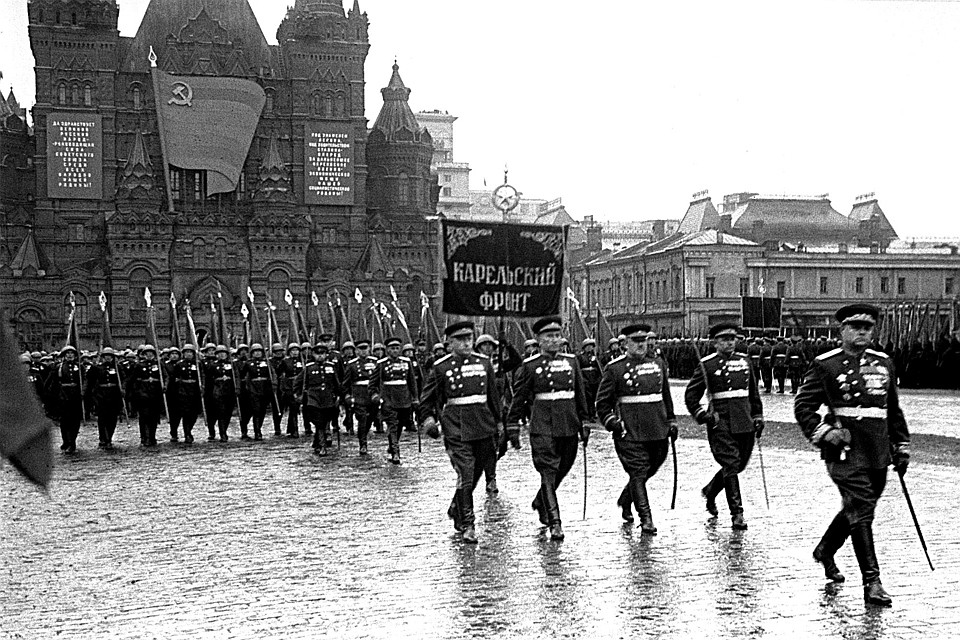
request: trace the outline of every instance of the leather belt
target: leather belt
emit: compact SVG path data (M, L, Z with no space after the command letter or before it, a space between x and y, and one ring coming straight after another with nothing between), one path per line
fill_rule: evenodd
M108 384L100 384L99 387L102 388L114 388L118 386L115 384L110 383Z
M224 377L219 377L215 378L215 380L220 381L231 381L232 379L232 377L226 376L222 376Z
M354 386L369 386L369 380L361 380L359 381L352 382Z
M271 378L261 377L255 377L257 378L252 378L251 381L269 381L270 379Z
M563 391L558 391L539 393L535 395L535 400L546 401L570 400L574 398L574 390L565 390Z
M475 405L484 404L487 400L487 396L484 394L473 395L453 398L449 398L446 402L446 406L452 406Z
M879 407L837 407L834 412L837 416L857 418L887 418L887 409Z
M388 380L390 381L386 381L382 384L386 385L395 386L406 386L407 382L404 380Z
M646 394L625 396L619 397L619 402L622 404L633 404L654 403L662 401L663 397L662 394L656 393Z
M78 383L61 383L61 386L64 387L73 387L78 386Z
M721 391L712 394L713 399L726 399L744 397L748 397L750 392L746 389L737 389L735 390Z

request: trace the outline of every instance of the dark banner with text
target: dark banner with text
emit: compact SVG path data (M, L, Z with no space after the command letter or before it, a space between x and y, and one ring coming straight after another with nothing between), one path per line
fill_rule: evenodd
M779 328L781 324L782 299L776 298L746 297L742 298L742 327L747 328L758 329Z
M102 119L101 115L70 113L51 113L47 118L47 194L49 198L102 199Z
M347 123L321 122L310 121L306 123L304 139L304 179L305 185L304 196L306 204L317 205L350 205L354 203L354 151L353 147L354 125Z
M465 222L444 220L442 229L445 272L443 295L443 309L445 313L472 316L509 316L536 317L559 313L562 290L566 236L565 227L551 226Z

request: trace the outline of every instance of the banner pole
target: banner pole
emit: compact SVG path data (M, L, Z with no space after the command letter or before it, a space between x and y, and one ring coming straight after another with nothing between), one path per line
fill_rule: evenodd
M159 76L160 71L157 67L157 57L151 45L148 59L150 63L153 88L157 113L158 131L160 142L165 184L165 189L169 214L174 212L174 207L173 203L169 164L166 162L168 157L164 133L163 114L163 107L160 95Z

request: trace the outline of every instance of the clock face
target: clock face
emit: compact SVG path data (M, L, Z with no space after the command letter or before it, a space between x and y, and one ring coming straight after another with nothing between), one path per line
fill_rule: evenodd
M493 202L494 206L504 212L510 211L516 207L520 199L519 194L515 188L507 184L505 184L498 187L493 194Z

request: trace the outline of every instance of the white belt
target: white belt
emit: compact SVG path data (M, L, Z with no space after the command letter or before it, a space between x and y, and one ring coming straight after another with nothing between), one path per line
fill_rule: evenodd
M564 391L559 391L540 393L536 394L534 399L545 401L568 400L574 398L574 390L566 390Z
M717 392L712 394L713 399L724 399L744 397L749 397L749 392L745 389L736 389L738 390L733 390Z
M369 385L369 380L362 380L353 382L354 387L355 386L365 386Z
M834 413L838 416L858 418L887 418L887 409L876 407L837 407Z
M449 398L446 402L446 406L474 405L483 404L487 401L487 396L483 394L473 395L453 398Z
M621 404L629 404L652 403L660 402L663 399L662 394L652 393L653 394L648 394L625 396L618 399Z
M401 380L391 380L390 381L386 381L385 380L384 385L398 386L406 386L408 382Z

